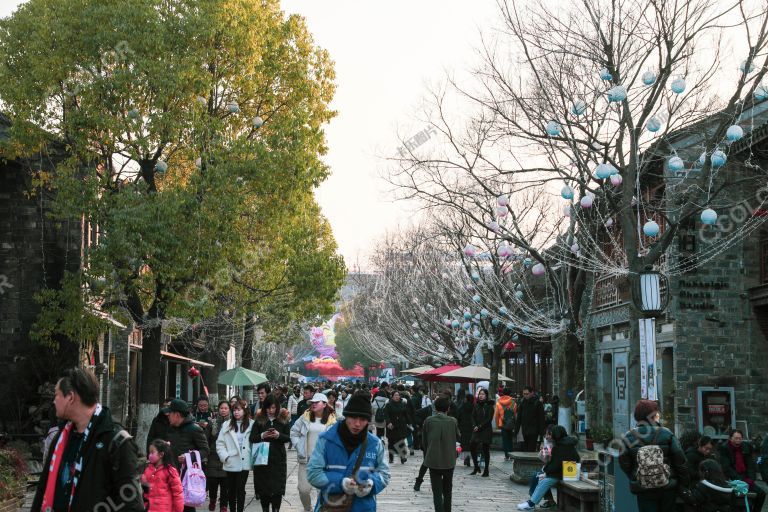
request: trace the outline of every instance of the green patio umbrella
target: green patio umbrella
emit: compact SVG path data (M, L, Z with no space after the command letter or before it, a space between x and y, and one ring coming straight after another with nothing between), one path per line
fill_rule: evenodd
M255 386L261 383L269 381L265 374L241 367L237 367L220 373L218 379L218 384L233 386Z

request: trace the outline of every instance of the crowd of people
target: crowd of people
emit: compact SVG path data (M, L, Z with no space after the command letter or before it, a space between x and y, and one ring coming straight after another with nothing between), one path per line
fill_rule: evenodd
M506 459L515 451L538 452L543 467L530 481L530 498L517 506L520 511L554 506L552 490L563 478L563 462L579 462L578 442L557 421L557 399L543 400L528 386L519 397L502 387L493 395L481 386L472 394L460 388L455 399L450 389L431 393L421 386L390 385L384 381L375 386L320 384L272 388L267 382L258 386L252 404L236 395L213 406L207 397L200 397L192 406L180 399L166 399L152 423L145 447L146 462L129 434L113 421L108 409L97 403L98 381L91 371L74 367L57 382L54 403L59 428L50 433L44 468L33 504L32 511L107 510L188 512L207 503L209 511L242 512L246 506L246 485L252 475L254 494L264 512L279 512L286 490L288 449L295 449L298 463L298 494L304 511L348 510L353 512L377 510L375 496L388 486L391 463L405 464L417 449L425 454L413 486L418 493L428 471L436 512L451 511L453 474L458 460L474 467L470 475L489 476L494 425L500 431ZM623 436L619 465L628 476L640 512L678 511L681 502L692 510L727 512L738 510L734 497L750 495L753 510L760 511L766 495L756 482L758 471L766 481L768 440L762 444L762 455L735 429L726 442L718 444L708 436L687 436L683 444L659 422L658 403L641 399L634 410L636 426ZM195 478L203 473L204 488L196 488Z

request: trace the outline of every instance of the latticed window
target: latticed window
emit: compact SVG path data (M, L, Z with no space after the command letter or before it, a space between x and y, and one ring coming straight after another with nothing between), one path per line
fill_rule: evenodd
M619 304L619 293L617 285L617 276L607 276L597 280L595 284L595 292L593 308L599 309L608 307Z

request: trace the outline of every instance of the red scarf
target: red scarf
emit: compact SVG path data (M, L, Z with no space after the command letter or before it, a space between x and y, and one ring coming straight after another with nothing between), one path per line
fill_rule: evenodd
M743 452L741 446L736 446L729 441L728 446L734 457L735 461L734 468L736 472L740 475L744 475L746 472L746 465Z
M62 430L59 439L56 444L50 462L44 495L42 502L41 511L49 510L53 510L54 503L54 499L60 466L64 451L68 443L70 434L73 428L73 424L69 421Z

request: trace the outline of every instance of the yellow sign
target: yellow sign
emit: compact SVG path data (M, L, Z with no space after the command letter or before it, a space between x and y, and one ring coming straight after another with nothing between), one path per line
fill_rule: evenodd
M579 465L575 462L567 461L562 462L563 481L579 481Z

